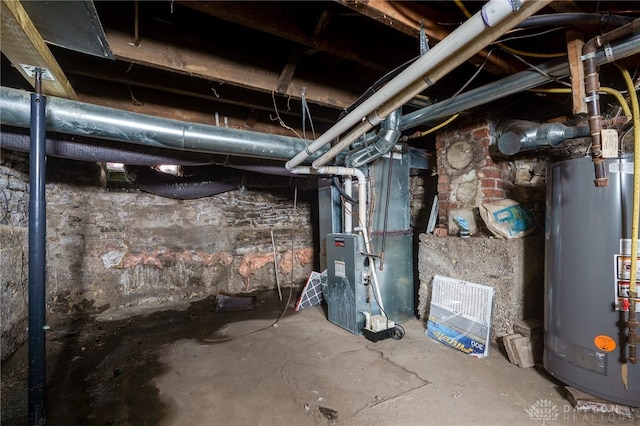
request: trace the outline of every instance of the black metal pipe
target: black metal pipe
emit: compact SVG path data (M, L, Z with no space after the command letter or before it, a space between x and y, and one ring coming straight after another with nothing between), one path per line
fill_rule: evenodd
M29 271L28 336L28 417L30 425L41 425L46 423L44 396L46 378L46 346L45 335L46 305L46 222L45 179L46 165L45 146L46 128L45 117L46 97L39 93L33 93L31 97L31 142L29 165L30 193L29 210ZM41 71L36 72L36 89L40 88Z

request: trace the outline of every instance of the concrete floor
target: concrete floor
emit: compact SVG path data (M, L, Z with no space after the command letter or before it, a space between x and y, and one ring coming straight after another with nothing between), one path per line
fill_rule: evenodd
M59 356L51 361L47 394L48 424L279 425L417 425L640 424L640 416L629 418L605 414L578 414L566 400L563 385L551 379L539 368L522 369L510 364L499 350L493 347L488 358L478 360L425 337L423 323L418 320L405 321L406 336L401 340L386 340L373 343L350 333L327 321L324 307L317 306L298 312L289 312L273 327L277 312L272 309L259 309L254 312L214 313L210 300L184 310L107 322L83 322L49 335L49 350ZM25 393L22 386L25 352L21 350L2 368L2 425L24 424ZM534 406L544 410L531 415Z

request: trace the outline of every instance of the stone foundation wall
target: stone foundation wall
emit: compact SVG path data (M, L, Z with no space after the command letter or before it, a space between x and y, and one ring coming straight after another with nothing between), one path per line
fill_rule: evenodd
M99 314L106 318L132 315L144 309L166 308L202 299L222 291L233 293L247 293L276 287L272 234L274 239L280 287L294 287L294 298L314 266L316 245L312 220L317 209L317 191L300 189L294 206L294 187L268 188L269 179L260 178L262 188L248 186L221 194L196 200L176 200L136 191L107 191L104 186L102 170L97 164L47 158L47 304L49 319L75 314ZM26 299L23 291L28 285L27 263L28 155L3 151L0 169L0 186L4 210L0 278L2 290L2 322L3 354L12 352L9 341L19 345L26 339Z
M437 135L436 140L436 158L438 178L437 188L439 205L438 214L438 222L448 229L448 235L458 235L459 227L454 218L461 217L467 220L472 235L478 233L480 220L478 208L481 204L508 198L511 186L507 164L503 162L495 162L490 153L490 146L494 140L494 124L488 119L464 125Z
M28 237L27 229L23 228L4 225L0 225L0 284L0 299L1 303L0 316L0 347L2 362L18 347L26 340L27 334L28 310L28 250L27 245Z

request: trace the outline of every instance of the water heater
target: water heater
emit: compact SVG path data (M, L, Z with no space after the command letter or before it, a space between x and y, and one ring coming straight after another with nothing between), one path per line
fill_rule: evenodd
M626 156L605 161L610 183L607 187L594 187L594 165L589 157L556 163L549 168L548 175L546 224L545 301L545 337L544 366L549 373L564 383L589 394L612 402L635 407L640 406L640 364L627 363L626 327L629 280L635 278L630 272L631 213L633 200L633 157Z

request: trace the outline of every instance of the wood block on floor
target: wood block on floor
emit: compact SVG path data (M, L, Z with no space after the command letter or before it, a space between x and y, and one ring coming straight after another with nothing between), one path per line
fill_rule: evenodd
M514 325L514 332L522 335L523 336L528 337L534 334L538 334L542 333L543 329L543 323L541 320L531 318L520 321Z
M513 335L504 336L502 339L503 344L509 360L512 364L517 365L517 360L513 350L513 348L511 344L511 340L518 337L522 336L518 334L515 334Z
M515 357L517 361L517 365L522 368L529 368L535 365L532 348L531 337L527 337L519 335L510 341Z
M578 412L583 413L606 414L614 414L627 417L632 417L631 408L627 406L611 402L591 395L569 386L566 386L568 400Z

